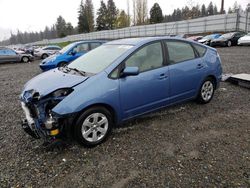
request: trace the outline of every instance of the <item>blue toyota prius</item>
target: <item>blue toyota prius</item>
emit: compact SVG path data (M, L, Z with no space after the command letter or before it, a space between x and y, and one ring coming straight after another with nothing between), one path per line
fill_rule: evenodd
M20 97L22 106L26 117L23 121L22 126L27 133L36 138L43 138L49 142L53 142L59 138L72 136L85 146L94 146L104 141L110 133L114 126L132 118L151 112L164 107L189 100L195 99L199 102L205 104L212 100L215 90L218 88L222 73L221 62L219 55L215 49L198 43L178 38L166 37L153 37L151 38L139 38L125 39L109 42L93 50L77 59L67 66L51 70L41 74L32 79L25 85Z

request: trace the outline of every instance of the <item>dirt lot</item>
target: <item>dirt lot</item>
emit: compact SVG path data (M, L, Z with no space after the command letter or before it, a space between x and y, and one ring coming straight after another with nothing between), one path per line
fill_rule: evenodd
M38 61L30 64L8 64L0 65L0 109L1 113L0 120L0 187L106 187L116 188L123 187L250 187L250 90L226 83L222 83L212 102L206 105L199 105L193 102L175 106L140 118L126 124L121 128L115 129L110 138L103 144L95 148L87 149L75 143L71 143L61 152L48 152L41 146L42 142L31 138L22 131L19 123L23 115L18 98L24 84L31 78L40 73ZM250 47L233 47L229 48L218 48L223 64L224 73L239 73L243 72L250 73Z

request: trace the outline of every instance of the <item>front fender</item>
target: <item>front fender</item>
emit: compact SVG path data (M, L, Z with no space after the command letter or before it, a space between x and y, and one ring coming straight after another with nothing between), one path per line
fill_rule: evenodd
M82 111L90 106L97 104L104 104L110 106L115 112L117 116L116 118L117 122L120 122L121 118L119 114L120 110L119 93L119 84L118 80L113 80L108 78L107 73L103 72L99 74L91 77L89 79L73 88L74 90L73 92L53 108L52 111L57 114L61 116L65 116L71 114L77 113Z

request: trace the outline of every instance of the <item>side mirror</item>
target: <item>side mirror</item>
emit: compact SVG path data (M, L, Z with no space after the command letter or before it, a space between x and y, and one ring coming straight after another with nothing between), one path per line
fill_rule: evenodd
M131 76L135 76L139 74L139 68L137 67L126 67L122 72L122 77Z

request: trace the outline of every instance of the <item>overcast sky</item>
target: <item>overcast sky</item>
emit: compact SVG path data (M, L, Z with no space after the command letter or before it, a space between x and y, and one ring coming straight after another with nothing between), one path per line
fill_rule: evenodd
M60 15L64 17L67 22L71 22L75 27L77 24L77 13L79 6L81 0L69 0L65 1L61 0L0 0L0 40L8 38L11 30L14 32L18 29L22 31L39 31L44 29L46 25L50 26L56 22L56 18ZM148 4L149 10L155 2L159 3L163 11L163 14L171 14L175 8L181 8L186 5L191 1L195 4L204 4L208 5L211 0L148 0ZM114 0L118 8L127 10L127 0ZM228 7L232 7L235 1L236 0L225 0L225 10L228 10ZM237 2L245 9L250 0L238 0ZM100 0L93 0L95 11L99 8L100 4ZM220 9L220 4L221 0L212 0L212 2L217 5L219 11ZM130 0L130 7L132 4L132 0ZM132 7L129 11L132 12Z

